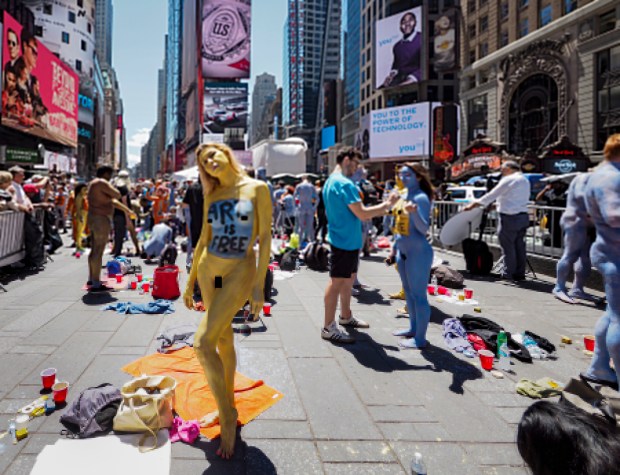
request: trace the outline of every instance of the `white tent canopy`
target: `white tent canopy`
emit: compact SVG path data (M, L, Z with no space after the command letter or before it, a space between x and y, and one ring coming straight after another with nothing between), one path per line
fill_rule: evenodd
M195 166L181 171L175 172L172 176L172 180L181 181L191 180L194 181L198 180L199 176L198 166Z

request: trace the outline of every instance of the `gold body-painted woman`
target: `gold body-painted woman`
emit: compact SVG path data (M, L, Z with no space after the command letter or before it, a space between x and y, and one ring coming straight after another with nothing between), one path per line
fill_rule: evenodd
M237 418L234 396L234 378L236 366L232 321L238 310L250 299L252 314L259 315L264 302L264 283L270 258L272 209L270 191L265 183L250 178L245 174L228 147L217 144L201 145L197 151L197 160L205 197L203 232L194 253L194 259L184 296L185 306L193 308L193 293L195 281L199 284L206 312L195 335L194 349L204 370L218 407L217 414L206 415L200 423L207 425L218 420L221 427L221 444L217 454L228 460L233 455L236 436ZM258 238L259 244L258 262L253 248Z

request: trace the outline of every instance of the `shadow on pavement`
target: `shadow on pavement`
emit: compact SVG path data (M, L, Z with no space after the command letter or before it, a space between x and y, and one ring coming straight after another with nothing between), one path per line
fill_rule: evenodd
M358 295L352 297L357 299L358 303L365 304L383 305L390 306L390 301L384 297L379 289L362 289Z
M103 292L99 293L87 293L82 297L82 301L85 305L92 306L99 306L109 304L118 301L118 299L114 297L108 292Z
M358 343L351 345L339 345L354 356L359 364L378 372L417 371L448 372L452 374L452 381L448 389L456 394L464 394L463 386L466 381L482 378L482 373L478 368L454 355L452 351L429 344L426 348L419 350L407 350L401 349L396 345L386 345L376 342L368 333L361 333L354 329L350 329L349 333L359 339ZM386 350L395 351L420 351L421 356L430 364L424 365L413 365L399 358L389 355ZM452 316L432 306L431 323L442 324L443 320Z
M203 473L203 475L212 474L227 474L250 473L260 475L273 475L277 474L277 470L274 464L264 452L257 447L249 446L247 442L243 441L240 434L242 428L238 428L235 453L231 460L224 460L219 457L216 452L220 445L220 439L208 440L202 437L191 446L203 451L205 455L205 459L209 461L209 466Z

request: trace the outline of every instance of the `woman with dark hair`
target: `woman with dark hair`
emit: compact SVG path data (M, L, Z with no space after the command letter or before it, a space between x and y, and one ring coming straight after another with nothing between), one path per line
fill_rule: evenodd
M425 167L418 163L407 163L399 169L399 178L407 191L406 198L397 204L393 211L395 218L395 224L394 228L396 235L392 259L395 258L402 282L409 312L410 325L408 329L395 331L393 335L406 338L400 340L399 345L406 348L421 349L427 345L426 334L431 312L427 296L427 285L433 258L433 250L426 237L430 225L432 204L434 192L428 172Z
M568 404L561 404L544 401L540 401L535 403L526 410L518 426L517 445L520 454L534 475L620 475L620 431L601 418L589 414Z

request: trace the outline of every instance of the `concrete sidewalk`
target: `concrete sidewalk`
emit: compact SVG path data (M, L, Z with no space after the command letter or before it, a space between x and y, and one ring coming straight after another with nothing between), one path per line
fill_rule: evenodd
M516 394L513 384L524 376L531 379L548 376L563 382L587 367L589 359L582 353L582 335L590 333L603 310L589 305L568 306L552 298L550 281L528 281L519 286L492 280L465 280L480 301L483 314L513 331L531 330L558 344L562 334L573 337L576 344L558 349L559 359L512 365L515 373L500 381L480 369L479 364L447 349L441 336L441 323L445 317L472 313L472 307L432 302L433 312L428 338L432 345L423 351L399 350L393 329L407 326L407 320L396 318L396 310L403 302L387 300L387 294L400 289L398 275L377 255L361 263L360 279L378 291L364 291L354 302L354 314L370 322L372 328L359 332L357 344L337 347L319 338L323 319L323 292L328 276L304 269L290 280L277 282L273 317L264 319L250 336L236 335L239 371L255 379L261 379L283 393L285 398L243 429L234 461L222 462L214 455L219 443L204 440L193 447L174 443L171 473L406 474L415 451L422 452L431 474L527 474L515 446L516 426L524 410L533 401ZM52 366L59 369L59 377L72 383L69 400L87 387L109 382L119 386L130 379L119 368L141 356L154 352L157 345L154 339L163 329L181 323L197 322L203 314L187 311L178 301L175 314L123 316L99 310L110 299L138 302L148 299L134 291L92 296L80 290L86 278L87 259L73 259L65 248L44 273L8 284L8 293L0 293L0 428L4 431L16 410L39 397L41 369ZM59 413L30 422L30 437L14 447L7 438L0 440L0 473L15 474L29 473L40 450L60 437ZM439 253L457 268L464 268L461 257ZM145 276L155 268L144 266Z

